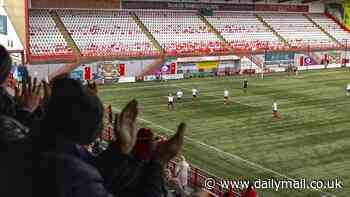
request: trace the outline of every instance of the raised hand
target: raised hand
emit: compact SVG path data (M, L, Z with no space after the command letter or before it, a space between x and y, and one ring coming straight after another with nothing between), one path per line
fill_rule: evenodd
M42 80L43 87L44 93L42 101L42 103L44 106L48 104L50 96L51 96L51 89L48 83L44 80Z
M184 140L185 127L186 127L185 123L181 123L178 127L176 134L173 135L169 140L164 143L158 144L154 154L154 158L159 161L162 165L166 165L169 161L179 154L182 149Z
M125 154L129 154L133 149L135 145L137 137L136 120L138 113L137 102L136 100L132 100L132 101L128 103L126 107L124 108L119 116L115 115L114 129L114 133L116 137L116 139L115 144L120 153Z
M26 78L28 79L24 79L22 80L22 84L21 93L18 87L15 88L15 98L17 103L21 106L27 109L31 112L35 111L39 105L40 99L41 83L38 87L37 84L37 80L35 77L33 83L31 77Z
M93 92L93 93L97 94L98 92L97 86L95 80L92 84L90 81L88 81L87 88Z

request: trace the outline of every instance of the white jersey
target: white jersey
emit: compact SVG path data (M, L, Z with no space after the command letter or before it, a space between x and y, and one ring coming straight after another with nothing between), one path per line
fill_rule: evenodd
M347 84L346 90L350 91L350 84Z
M230 91L226 90L224 92L224 97L228 97L229 96L229 92Z
M273 107L272 105L273 111L278 111L277 103L273 103Z
M192 95L195 96L197 95L198 90L196 89L192 89Z
M168 102L173 102L174 100L174 96L168 96Z
M177 94L177 98L182 98L183 94L183 92L182 91L178 91Z

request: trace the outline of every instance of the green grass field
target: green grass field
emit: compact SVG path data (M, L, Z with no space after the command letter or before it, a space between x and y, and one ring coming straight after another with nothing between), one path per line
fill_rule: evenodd
M139 101L140 111L139 121L140 125L153 128L155 132L165 135L170 135L181 121L187 122L186 140L184 150L184 154L191 163L211 173L223 178L232 179L248 179L252 180L272 178L284 180L288 178L298 179L303 178L325 180L339 178L343 183L344 189L322 189L322 191L341 197L350 196L350 97L345 97L345 85L350 82L350 74L349 70L334 70L312 71L302 72L299 77L284 75L267 76L264 80L258 79L254 76L248 77L249 83L248 93L244 93L241 89L242 77L208 78L161 82L149 82L129 84L107 85L100 88L100 95L105 104L111 104L116 110L122 108L130 99L135 98ZM276 191L268 189L259 189L258 193L260 197L319 197L322 192L312 189L299 190L293 189ZM169 92L175 93L180 87L184 92L184 101L175 104L175 110L170 112L167 108L167 96ZM272 107L273 99L278 102L281 119L272 119ZM229 105L223 105L223 89L229 89L231 98ZM197 103L192 103L191 94L191 88L197 88L199 92L199 99Z

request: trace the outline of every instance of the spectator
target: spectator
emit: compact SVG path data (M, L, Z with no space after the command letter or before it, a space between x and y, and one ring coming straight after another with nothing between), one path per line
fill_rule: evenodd
M187 185L188 185L188 174L190 170L190 166L185 159L185 157L183 156L181 156L178 163L177 162L176 168L177 166L176 173L176 178L177 176L179 180L181 185L182 189L185 190Z
M111 124L113 123L113 115L112 106L110 105L108 105L107 109L108 119L108 123Z
M166 193L166 196L169 197L176 197L180 196L181 197L184 193L184 191L183 191L180 183L178 178L173 176L170 170L171 169L165 168L164 173L165 176L164 177L166 182L166 186L164 190L169 192Z
M6 90L7 85L7 81L9 77L11 70L12 61L10 56L8 52L4 47L0 45L0 113L8 115L13 117L16 113L15 108L15 104L14 99L10 96Z
M254 188L254 186L252 182L250 182L248 187L244 193L243 193L242 197L257 197L257 193Z
M10 151L10 147L8 147L14 143L19 142L19 140L23 140L25 136L26 136L28 132L28 128L24 127L24 126L14 119L3 115L0 115L0 150L1 152L5 152Z
M156 136L155 139L156 143L159 144L164 144L167 140L167 138L163 136Z
M193 197L209 197L210 195L206 192L198 188L195 188L195 191L190 195Z
M162 167L180 151L183 143L184 133L184 124L180 125L176 134L165 143L158 146L152 155L151 161L145 165L141 165L130 157L130 153L136 142L136 119L138 111L136 101L131 101L116 119L114 132L117 140L111 143L107 150L100 154L97 158L93 158L82 146L87 145L94 141L103 129L103 107L97 96L72 79L58 78L53 81L52 88L52 94L47 106L45 117L38 132L34 132L26 141L6 156L0 167L1 180L0 196L52 196L77 197L82 196L86 197L113 196L135 196L154 197L163 196L163 180L161 171Z
M16 93L15 97L10 95L7 90L7 82L12 66L12 61L10 56L8 52L4 47L0 45L0 114L2 114L15 119L21 123L28 127L32 127L33 121L36 119L40 119L40 117L35 117L39 114L34 113L37 109L39 105L40 97L40 92L41 88L37 86L36 78L34 82L29 78L25 78L22 83L22 87L21 92L16 87Z
M97 94L98 92L97 85L95 81L92 82L92 83L89 81L87 81L87 84L86 84L89 89L94 93Z
M151 158L151 154L155 147L154 148L154 143L155 143L151 129L147 128L140 128L137 134L137 140L133 151L135 156L135 157L141 161L149 161Z

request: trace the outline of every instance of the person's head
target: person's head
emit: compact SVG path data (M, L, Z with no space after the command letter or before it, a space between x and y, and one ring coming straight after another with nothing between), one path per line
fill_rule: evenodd
M135 157L141 160L146 161L150 160L151 152L155 149L154 136L154 135L151 129L147 128L140 128L138 131L137 136L137 140L133 150Z
M225 197L230 197L231 195L232 194L228 191L229 192L225 192Z
M7 83L6 82L8 78L9 74L11 70L12 64L12 60L8 51L1 45L0 46L0 86L2 86Z
M101 133L103 129L103 119L104 109L102 104L98 97L87 88L82 86L78 81L63 77L59 77L52 80L52 94L48 104L46 116L44 120L45 130L42 132L48 132L48 134L52 134L71 141L76 144L87 145L94 141Z
M172 95L170 92L169 94L170 98Z
M169 168L165 168L164 171L164 177L167 181L168 180L172 178L172 174L170 169Z
M249 181L249 184L247 190L250 190L254 188L254 183L251 181Z

